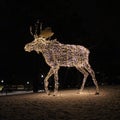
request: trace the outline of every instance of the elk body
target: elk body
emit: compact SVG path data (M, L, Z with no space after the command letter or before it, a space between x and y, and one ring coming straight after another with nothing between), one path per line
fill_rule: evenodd
M54 88L54 95L56 95L58 91L58 84L59 86L58 77L58 71L62 65L62 67L76 67L76 69L80 71L83 75L84 76L82 85L79 91L81 93L84 88L85 83L88 76L90 74L94 83L96 87L96 94L99 94L99 90L97 82L95 76L95 74L89 63L89 53L90 53L88 49L82 46L78 45L61 44L61 43L56 40L50 40L46 38L49 38L52 34L53 36L52 32L49 31L49 36L48 33L45 37L45 31L39 35L35 34L34 36L34 40L31 42L25 45L24 50L30 52L34 50L39 54L41 52L44 57L46 62L50 67L50 69L47 75L44 80L44 85L46 93L49 95L50 93L48 89L48 83L49 85L48 79L54 74L55 87ZM31 31L32 35L34 34Z

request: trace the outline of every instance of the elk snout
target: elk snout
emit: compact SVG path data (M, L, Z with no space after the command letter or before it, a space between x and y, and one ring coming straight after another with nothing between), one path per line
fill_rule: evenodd
M30 52L30 51L26 45L24 48L25 51Z

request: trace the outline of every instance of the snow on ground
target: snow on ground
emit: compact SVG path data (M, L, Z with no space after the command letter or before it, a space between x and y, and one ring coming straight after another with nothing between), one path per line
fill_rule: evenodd
M58 96L53 96L51 95L49 96L44 93L31 93L15 95L0 96L0 120L119 120L120 116L120 85L115 85L117 86L100 86L100 95L94 95L95 91L95 87L86 87L82 94L76 94L77 91L75 89L73 90L60 90Z

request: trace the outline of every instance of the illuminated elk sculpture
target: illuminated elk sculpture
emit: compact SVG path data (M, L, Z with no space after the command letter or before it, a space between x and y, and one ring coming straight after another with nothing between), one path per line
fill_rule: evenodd
M99 94L99 90L97 82L95 76L95 74L89 63L89 53L90 53L88 49L80 45L76 45L62 44L58 41L56 39L52 40L50 40L50 37L54 34L51 29L51 28L48 27L43 30L42 29L42 25L41 25L40 29L40 33L38 36L37 32L38 28L35 29L35 33L33 34L32 29L32 27L30 27L30 31L31 35L33 35L34 39L33 41L25 45L24 50L30 52L34 50L39 54L41 52L44 57L46 62L50 67L50 69L44 81L45 90L48 95L50 94L48 87L49 82L48 81L49 78L54 74L55 87L54 88L54 95L56 95L58 91L58 84L59 86L58 79L58 71L60 68L61 67L75 67L84 75L83 82L81 88L78 93L82 92L82 91L84 88L85 83L87 78L89 74L92 76L92 79L96 87L96 94Z

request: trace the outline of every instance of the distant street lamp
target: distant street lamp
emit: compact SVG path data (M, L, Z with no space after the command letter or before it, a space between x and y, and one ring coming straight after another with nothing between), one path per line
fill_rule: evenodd
M42 78L45 76L41 75L41 79Z
M30 84L28 80L27 82L27 85Z
M4 80L1 80L1 83L4 83Z

